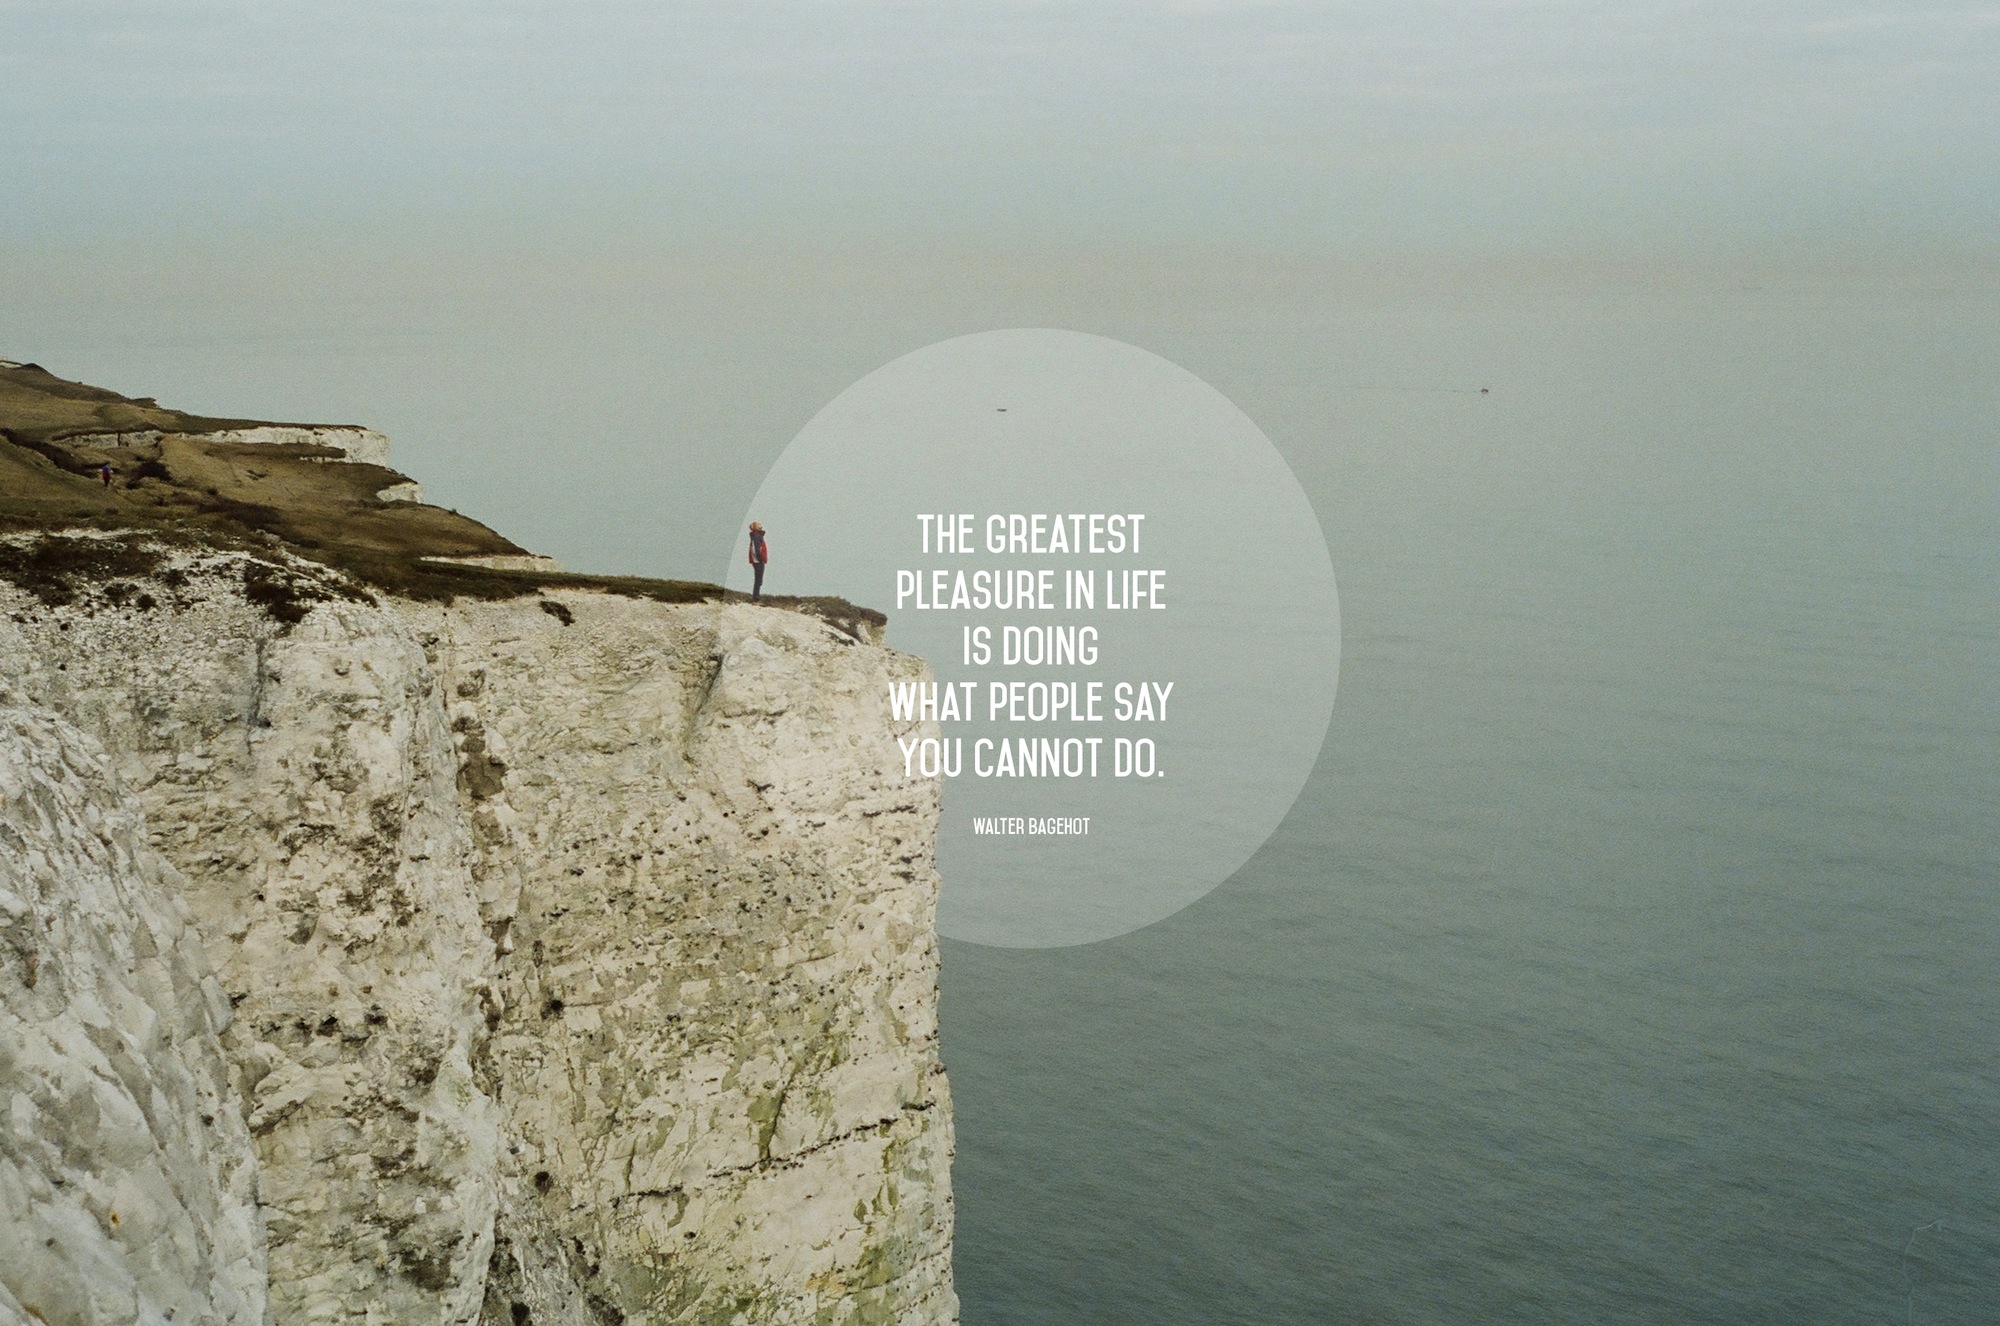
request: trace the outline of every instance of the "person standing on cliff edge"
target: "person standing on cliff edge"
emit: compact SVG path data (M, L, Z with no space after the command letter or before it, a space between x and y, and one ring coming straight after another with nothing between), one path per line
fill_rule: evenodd
M751 596L753 602L761 597L761 587L766 565L769 559L769 550L764 527L758 522L752 521L749 526L749 537L748 560L753 570L753 588Z

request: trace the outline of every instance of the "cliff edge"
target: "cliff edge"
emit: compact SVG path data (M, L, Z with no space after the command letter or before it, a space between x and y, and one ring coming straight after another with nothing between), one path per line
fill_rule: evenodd
M255 423L228 420L236 437L165 433L128 444L167 471L103 499L101 430L0 441L0 466L37 475L44 512L0 511L0 1079L14 1102L0 1129L0 1322L910 1323L951 1322L951 1104L937 1051L936 784L907 779L880 695L923 665L873 643L880 617L824 601L753 607L709 586L607 580L420 559L521 553L511 545L433 554L418 537L388 551L296 534L304 517L275 500L264 514L201 507L200 457L272 473L256 454ZM376 515L395 502L330 479ZM292 455L326 471L379 463Z

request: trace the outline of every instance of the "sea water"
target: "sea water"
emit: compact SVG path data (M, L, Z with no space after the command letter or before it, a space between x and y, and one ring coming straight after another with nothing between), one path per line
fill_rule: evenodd
M966 1323L1963 1323L2000 1321L2000 368L2000 317L1990 291L1881 287L1569 293L1468 301L1288 312L1291 336L1246 337L1201 364L1285 449L1319 509L1341 583L1344 659L1332 731L1314 778L1266 849L1214 894L1167 921L1113 942L1050 952L945 945L943 1041L957 1107L958 1284Z
M809 283L817 266L674 269L620 303L572 269L540 271L529 302L509 284L432 289L372 260L326 278L361 294L318 297L319 250L230 281L137 282L114 264L11 259L0 306L26 338L12 352L78 378L216 413L358 420L383 428L430 493L583 570L709 576L741 554L739 508L796 427L860 375L917 346L982 327L1065 326L1116 337L1169 357L1231 396L1284 451L1319 511L1340 580L1344 650L1334 722L1314 779L1270 845L1216 892L1168 921L1106 944L1043 952L945 945L942 1040L957 1108L957 1277L966 1323L1987 1323L2000 1321L2000 349L2000 276L1977 263L1732 274L1730 266L1494 277L1473 268L1376 281L1135 260L1129 270L996 267L992 281ZM795 549L774 572L809 593L812 561ZM239 272L256 257L233 250L194 270Z

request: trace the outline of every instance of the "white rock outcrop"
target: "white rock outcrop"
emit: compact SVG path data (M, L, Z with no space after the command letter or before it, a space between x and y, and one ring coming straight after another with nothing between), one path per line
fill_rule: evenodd
M170 434L158 428L149 428L69 435L62 438L67 444L103 448L126 448L158 444L167 436L177 436L200 442L263 445L282 444L330 447L344 452L343 460L387 467L391 443L385 435L372 429L347 426L310 426L258 425L243 428L197 433ZM421 500L414 498L384 500Z
M0 1110L0 1323L217 1322L261 1326L265 1308L264 1234L255 1194L256 1158L219 1040L230 1009L187 920L174 870L147 844L140 807L114 778L97 743L58 717L0 689Z
M452 557L438 556L422 558L424 562L450 566L454 565L529 572L551 575L565 573L565 568L556 559L534 554L504 554Z
M344 452L346 461L372 464L387 467L391 443L385 435L375 430L357 427L260 425L241 429L223 430L197 435L200 440L216 443L312 445L333 448Z
M57 715L94 736L143 807L166 893L179 895L233 1017L219 1033L259 1178L271 1321L933 1323L957 1320L950 1275L950 1107L936 1043L935 784L907 781L882 695L922 665L793 612L738 604L669 605L586 592L456 606L364 601L314 566L271 555L163 550L154 569L54 606L0 582L0 678L21 713ZM275 584L308 612L290 626L267 613Z

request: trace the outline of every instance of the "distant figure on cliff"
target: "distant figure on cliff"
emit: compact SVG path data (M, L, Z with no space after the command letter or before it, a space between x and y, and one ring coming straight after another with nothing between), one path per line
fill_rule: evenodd
M759 522L752 521L749 526L749 539L748 560L753 570L753 583L752 600L758 600L761 595L761 587L766 565L769 559L769 549L764 528Z
M111 464L107 461L100 464L99 475L103 484L107 488L111 486L113 473Z

